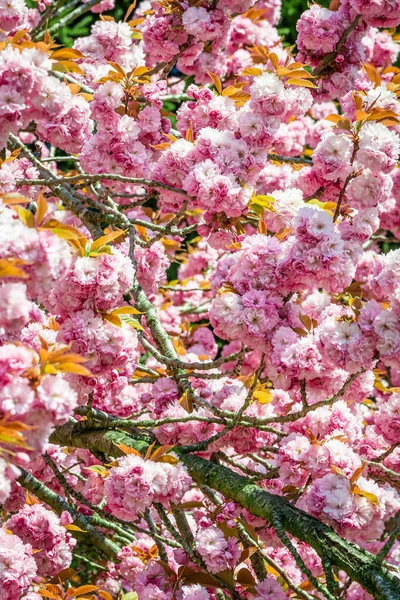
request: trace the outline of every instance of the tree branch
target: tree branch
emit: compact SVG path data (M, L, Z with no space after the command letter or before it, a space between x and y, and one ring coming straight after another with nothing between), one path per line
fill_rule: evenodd
M63 511L67 511L72 517L74 521L88 536L96 547L103 552L106 556L115 561L116 556L120 549L116 544L101 534L94 526L90 524L87 518L74 509L62 498L55 493L34 477L24 470L20 469L22 473L18 480L21 486L30 491L39 499L52 508L59 516Z
M383 565L374 555L343 539L335 533L333 529L289 503L286 499L263 490L249 481L249 479L235 473L228 468L187 453L180 453L178 446L175 450L197 485L209 487L235 501L254 515L263 518L267 523L279 522L284 531L314 548L320 556L324 555L331 564L346 572L353 580L359 583L378 600L392 600L399 598L400 580ZM70 427L66 429L67 435L63 435L66 425L58 429L52 437L52 443L104 451L105 447L112 456L121 456L121 452L107 435L114 434L122 436L121 442L144 453L149 445L141 440L136 440L124 432L97 431L74 435Z

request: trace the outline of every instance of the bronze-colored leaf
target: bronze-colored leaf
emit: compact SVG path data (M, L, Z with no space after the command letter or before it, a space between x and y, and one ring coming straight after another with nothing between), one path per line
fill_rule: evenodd
M256 585L256 582L253 576L250 571L246 568L241 568L236 575L236 581L245 588L249 587L250 586L252 587Z

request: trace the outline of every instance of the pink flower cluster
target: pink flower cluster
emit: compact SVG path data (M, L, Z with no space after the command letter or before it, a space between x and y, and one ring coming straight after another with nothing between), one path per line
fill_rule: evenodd
M57 338L65 343L70 344L73 351L85 356L89 359L86 364L88 369L96 376L111 377L114 372L122 376L128 376L132 375L137 358L136 350L137 342L137 337L133 328L124 323L119 327L109 322L89 309L74 313L63 321Z
M16 212L4 204L0 204L0 227L3 243L0 250L0 259L18 259L23 261L22 268L29 277L24 281L27 291L27 301L22 298L23 290L22 286L10 288L10 293L18 300L15 304L20 305L21 316L17 318L17 322L26 323L24 316L28 311L28 299L43 301L47 296L53 284L69 267L71 260L71 253L67 243L49 230L38 230L34 228L28 228L17 216ZM10 319L7 315L7 309L2 317L11 326ZM17 327L15 322L13 328Z
M91 131L90 112L88 102L80 96L73 95L66 84L49 74L52 67L52 63L47 54L34 48L26 48L20 51L8 45L0 54L0 146L5 147L8 133L17 133L19 129L24 128L33 120L37 123L37 133L43 141L52 143L68 152L78 152Z
M70 314L84 309L107 313L122 303L122 296L130 287L133 276L133 269L130 259L115 247L112 254L101 253L94 257L84 256L75 256L69 269L55 287L49 296L47 303L48 309L64 318Z
M129 455L119 459L118 466L111 468L109 476L105 482L105 496L107 500L107 505L112 514L127 521L135 521L141 513L154 502L160 503L167 507L172 503L178 503L189 488L191 479L181 464L173 465L166 463L159 463L144 459L136 455Z
M25 592L36 576L37 570L36 562L32 553L32 547L28 544L24 544L22 540L16 535L7 532L3 526L0 530L0 596L1 600L17 600Z
M291 313L295 316L298 309L295 301L288 301L284 307L285 297L302 289L312 290L315 285L336 293L350 283L355 271L354 265L351 260L351 251L355 251L350 243L342 239L329 214L315 206L302 206L300 202L301 194L291 206L287 213L286 225L293 226L293 233L285 240L280 242L276 238L259 235L250 236L243 241L241 249L227 259L228 269L221 278L216 278L215 287L225 283L233 287L235 292L228 291L217 296L213 302L210 314L212 322L217 334L224 338L237 339L245 339L247 344L256 348L265 349L267 341L271 338L277 325L282 324ZM281 195L288 197L290 190Z
M0 4L0 29L2 30L2 34L10 34L14 33L20 29L29 29L29 12L24 0L12 0L10 3L3 0Z
M97 82L100 77L107 74L110 68L107 61L118 63L124 68L134 69L138 66L144 65L144 55L142 49L136 45L132 37L132 32L130 27L127 23L110 20L99 21L92 26L91 36L78 38L74 44L74 48L82 53L83 57L80 63L86 77L90 81Z
M236 539L232 537L225 538L222 530L210 524L208 528L204 522L197 530L195 538L197 550L205 562L210 573L217 573L233 567L237 564L240 557L241 550Z
M69 567L72 559L72 550L77 542L71 535L60 523L59 517L51 511L40 504L35 504L31 506L27 505L8 520L6 526L10 531L21 539L23 543L28 544L36 550L33 556L37 566L37 571L39 575L52 577L58 573L63 569Z
M30 460L46 449L49 437L55 426L65 423L77 404L78 396L64 377L57 375L44 375L39 382L35 381L38 369L39 357L33 350L22 345L4 344L0 347L0 418L6 420L12 429L14 421L18 429L22 424L26 429L22 438L13 443L5 438L5 443L12 451L9 464L2 458L0 462L0 467L2 475L0 497L4 503L12 492L11 482L17 478L19 474L18 465L26 467Z
M266 157L265 147L271 144L281 122L305 114L312 102L312 96L306 88L287 86L273 73L267 72L255 78L249 89L252 98L238 109L233 100L227 97L216 96L209 90L192 86L187 90L197 102L189 103L178 111L178 127L183 134L189 125L197 133L195 145L183 139L177 140L163 153L155 167L154 176L158 180L175 187L182 187L191 198L190 204L206 211L204 216L209 231L218 227L214 222L220 212L231 218L240 216L246 208L251 196L251 189L240 184L244 180L250 185L265 163ZM182 196L168 192L164 195L168 203L182 203Z
M400 24L400 0L341 0L326 8L314 3L297 21L297 52L286 47L278 29L281 0L231 0L139 3L121 23L109 15L96 20L89 35L75 40L70 62L55 66L54 47L38 40L52 6L51 0L40 0L32 11L20 0L0 1L0 218L0 427L9 426L18 441L0 435L0 497L5 525L0 531L0 600L39 600L36 587L70 566L75 541L65 526L71 523L69 512L58 516L40 503L27 506L21 475L23 468L86 517L96 513L135 524L124 532L101 527L97 530L121 549L94 583L114 597L131 592L141 600L217 600L214 576L234 580L235 593L245 600L283 600L293 593L271 570L262 581L235 528L244 522L293 584L308 592L313 582L272 525L221 493L197 486L173 453L164 458L129 453L113 463L90 444L109 425L135 436L136 428L163 446L192 446L218 470L221 464L255 484L332 527L338 535L377 556L391 533L391 520L400 512L400 249L400 179L399 74L392 66L399 53L393 28ZM93 231L135 228L134 257L128 241L96 246L78 213ZM289 539L313 576L324 582L326 566L312 546L290 535ZM347 600L372 600L365 591L336 570L339 594ZM78 448L48 444L68 421L66 442L85 446ZM398 568L400 545L396 539L384 560ZM62 202L61 188L83 208L72 213ZM67 481L64 486L42 455L46 451ZM101 0L92 11L112 10L114 0ZM57 351L69 353L66 365L48 358ZM140 309L132 304L137 282L142 286ZM10 132L25 145L19 155L14 138L6 149ZM191 549L177 543L183 530ZM185 522L180 521L174 505L185 511ZM241 353L221 366L220 357ZM88 207L97 223L85 221ZM146 295L152 308L143 314ZM167 524L158 504L169 512ZM82 419L87 404L95 409Z
M316 515L333 524L339 524L342 530L348 529L353 530L362 529L363 538L378 539L383 530L382 521L392 517L399 510L400 502L396 494L391 490L382 489L378 484L361 476L357 481L357 492L352 491L352 485L348 478L332 473L314 481L305 499L309 511ZM359 540L359 536L352 532L349 537Z

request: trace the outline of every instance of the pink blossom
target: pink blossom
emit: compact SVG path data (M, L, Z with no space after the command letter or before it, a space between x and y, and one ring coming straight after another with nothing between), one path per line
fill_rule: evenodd
M283 600L287 597L284 591L277 581L270 577L268 577L258 584L256 590L256 600Z
M31 546L39 551L33 555L37 565L38 573L44 576L53 576L61 570L68 567L72 559L72 555L71 551L77 542L65 528L61 526L59 519L53 512L38 504L30 506L27 505L7 521L7 528L20 537L24 543L29 543Z
M6 528L0 528L0 581L1 585L0 592L0 596L1 600L18 600L35 578L37 570L35 559L32 555L32 547L28 544L24 544L20 537L11 533L7 533Z
M222 532L218 527L199 528L195 537L197 550L205 562L209 571L213 573L217 573L226 569L234 567L238 560L240 555L240 550L235 538L229 538L226 540Z
M170 464L145 461L140 457L135 455L129 455L119 460L119 466L111 468L109 477L105 480L105 493L108 505L113 514L128 521L134 521L140 512L144 510L154 502L159 502L168 506L170 501L177 504L190 485L190 479L185 470L180 464L175 466Z

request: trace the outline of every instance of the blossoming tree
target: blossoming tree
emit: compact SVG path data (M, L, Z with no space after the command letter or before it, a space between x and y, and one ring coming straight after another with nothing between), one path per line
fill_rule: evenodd
M21 0L0 0L0 499L0 600L171 600L400 599L400 243L400 102L400 69L394 66L398 53L396 26L400 24L400 0L334 0L328 9L314 3L297 21L297 47L288 47L278 33L280 0L163 0L132 3L122 22L101 14L113 8L113 1L41 0L31 9ZM90 11L98 14L89 36L77 38L72 49L56 44L59 29Z

